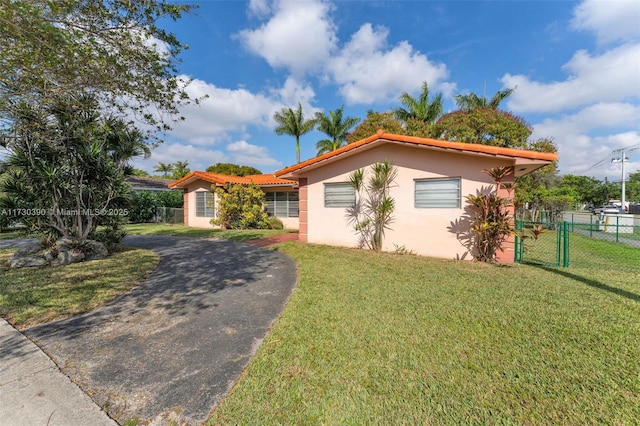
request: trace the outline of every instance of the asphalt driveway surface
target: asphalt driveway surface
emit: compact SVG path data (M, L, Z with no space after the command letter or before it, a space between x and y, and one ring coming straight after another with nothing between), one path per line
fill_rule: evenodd
M61 368L74 381L112 417L121 424L128 419L155 420L160 424L178 415L179 423L196 424L206 420L212 409L233 385L288 300L296 281L296 268L294 262L282 253L228 241L158 236L129 236L124 242L129 245L155 250L161 257L160 266L144 283L111 303L91 313L28 329L24 333L37 343Z

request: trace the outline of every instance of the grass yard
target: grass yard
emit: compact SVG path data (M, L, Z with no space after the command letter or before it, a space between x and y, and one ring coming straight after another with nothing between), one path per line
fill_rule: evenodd
M123 226L129 235L166 235L195 237L218 238L242 242L245 241L263 238L275 235L293 232L284 228L283 230L263 229L237 230L208 229L192 228L181 225L155 224L133 224Z
M14 249L0 249L0 315L20 330L39 324L90 311L134 287L158 266L159 257L149 250L125 248L105 259L74 264L59 268L32 268L10 269L6 263Z
M293 257L299 265L299 284L286 308L232 392L218 407L207 424L531 424L639 424L640 416L640 251L635 249L615 258L619 263L600 261L588 266L563 269L518 265L500 267L482 264L386 254L288 242L277 248ZM602 242L594 241L592 249L597 252Z

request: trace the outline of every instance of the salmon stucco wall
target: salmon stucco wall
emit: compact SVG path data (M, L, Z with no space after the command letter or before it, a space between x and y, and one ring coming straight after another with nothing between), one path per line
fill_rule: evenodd
M201 179L190 184L184 189L185 223L186 226L200 228L219 228L219 226L210 224L211 217L196 217L196 193L202 191L207 191L212 192L212 184ZM288 229L297 230L299 226L299 217L278 217L282 222L284 227ZM262 188L266 192L280 192L293 191L289 188L274 187L270 188ZM217 204L217 195L214 195L215 199ZM217 215L217 208L214 213Z
M213 218L207 217L196 217L196 192L204 191L208 191L212 193L212 184L204 181L197 181L185 188L185 203L186 207L184 212L185 218L185 225L190 227L203 228L215 228L209 221Z
M305 173L306 185L300 184L301 193L305 187L307 214L306 238L308 242L350 247L357 246L357 238L352 226L347 224L346 208L328 208L324 206L324 183L348 182L349 173L359 168L367 170L373 163L388 160L397 167L397 177L390 193L395 200L394 220L384 237L383 250L392 252L399 246L421 255L452 259L472 259L468 242L469 232L469 218L465 211L465 195L491 191L494 187L492 179L481 170L499 166L513 166L513 160L412 147L394 144L385 144L333 162ZM415 179L461 177L461 208L416 208L414 202ZM503 256L503 262L513 261L513 251ZM303 225L301 215L301 240Z

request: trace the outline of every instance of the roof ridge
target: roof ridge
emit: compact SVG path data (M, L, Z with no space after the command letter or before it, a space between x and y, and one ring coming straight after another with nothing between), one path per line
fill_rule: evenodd
M279 177L287 173L293 172L302 168L315 164L376 141L385 139L392 142L399 142L412 143L430 147L482 153L492 155L502 155L512 157L517 157L547 161L556 161L559 156L555 153L547 153L536 151L521 149L500 147L488 145L460 142L449 141L445 140L387 133L382 128L374 134L368 137L344 146L338 149L285 168L275 172L275 176Z

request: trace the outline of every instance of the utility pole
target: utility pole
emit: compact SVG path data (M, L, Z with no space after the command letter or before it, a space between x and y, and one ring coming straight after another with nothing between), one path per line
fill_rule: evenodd
M625 198L626 190L625 181L626 183L625 174L625 163L627 160L624 147L623 149L614 150L613 152L612 163L620 162L621 164L622 177L621 178L621 203L622 213L624 213L625 203L626 199Z
M611 163L621 163L622 178L621 179L621 203L622 213L624 213L626 205L626 185L625 164L629 159L626 154L634 151L640 149L639 147L633 145L633 147L614 150L612 153Z
M636 145L625 148L615 149L611 154L611 163L619 163L622 167L622 178L620 182L622 186L622 197L620 197L620 201L622 204L622 214L626 206L626 185L627 179L625 175L624 168L624 163L630 160L628 156L627 158L627 154L640 149L640 145Z

